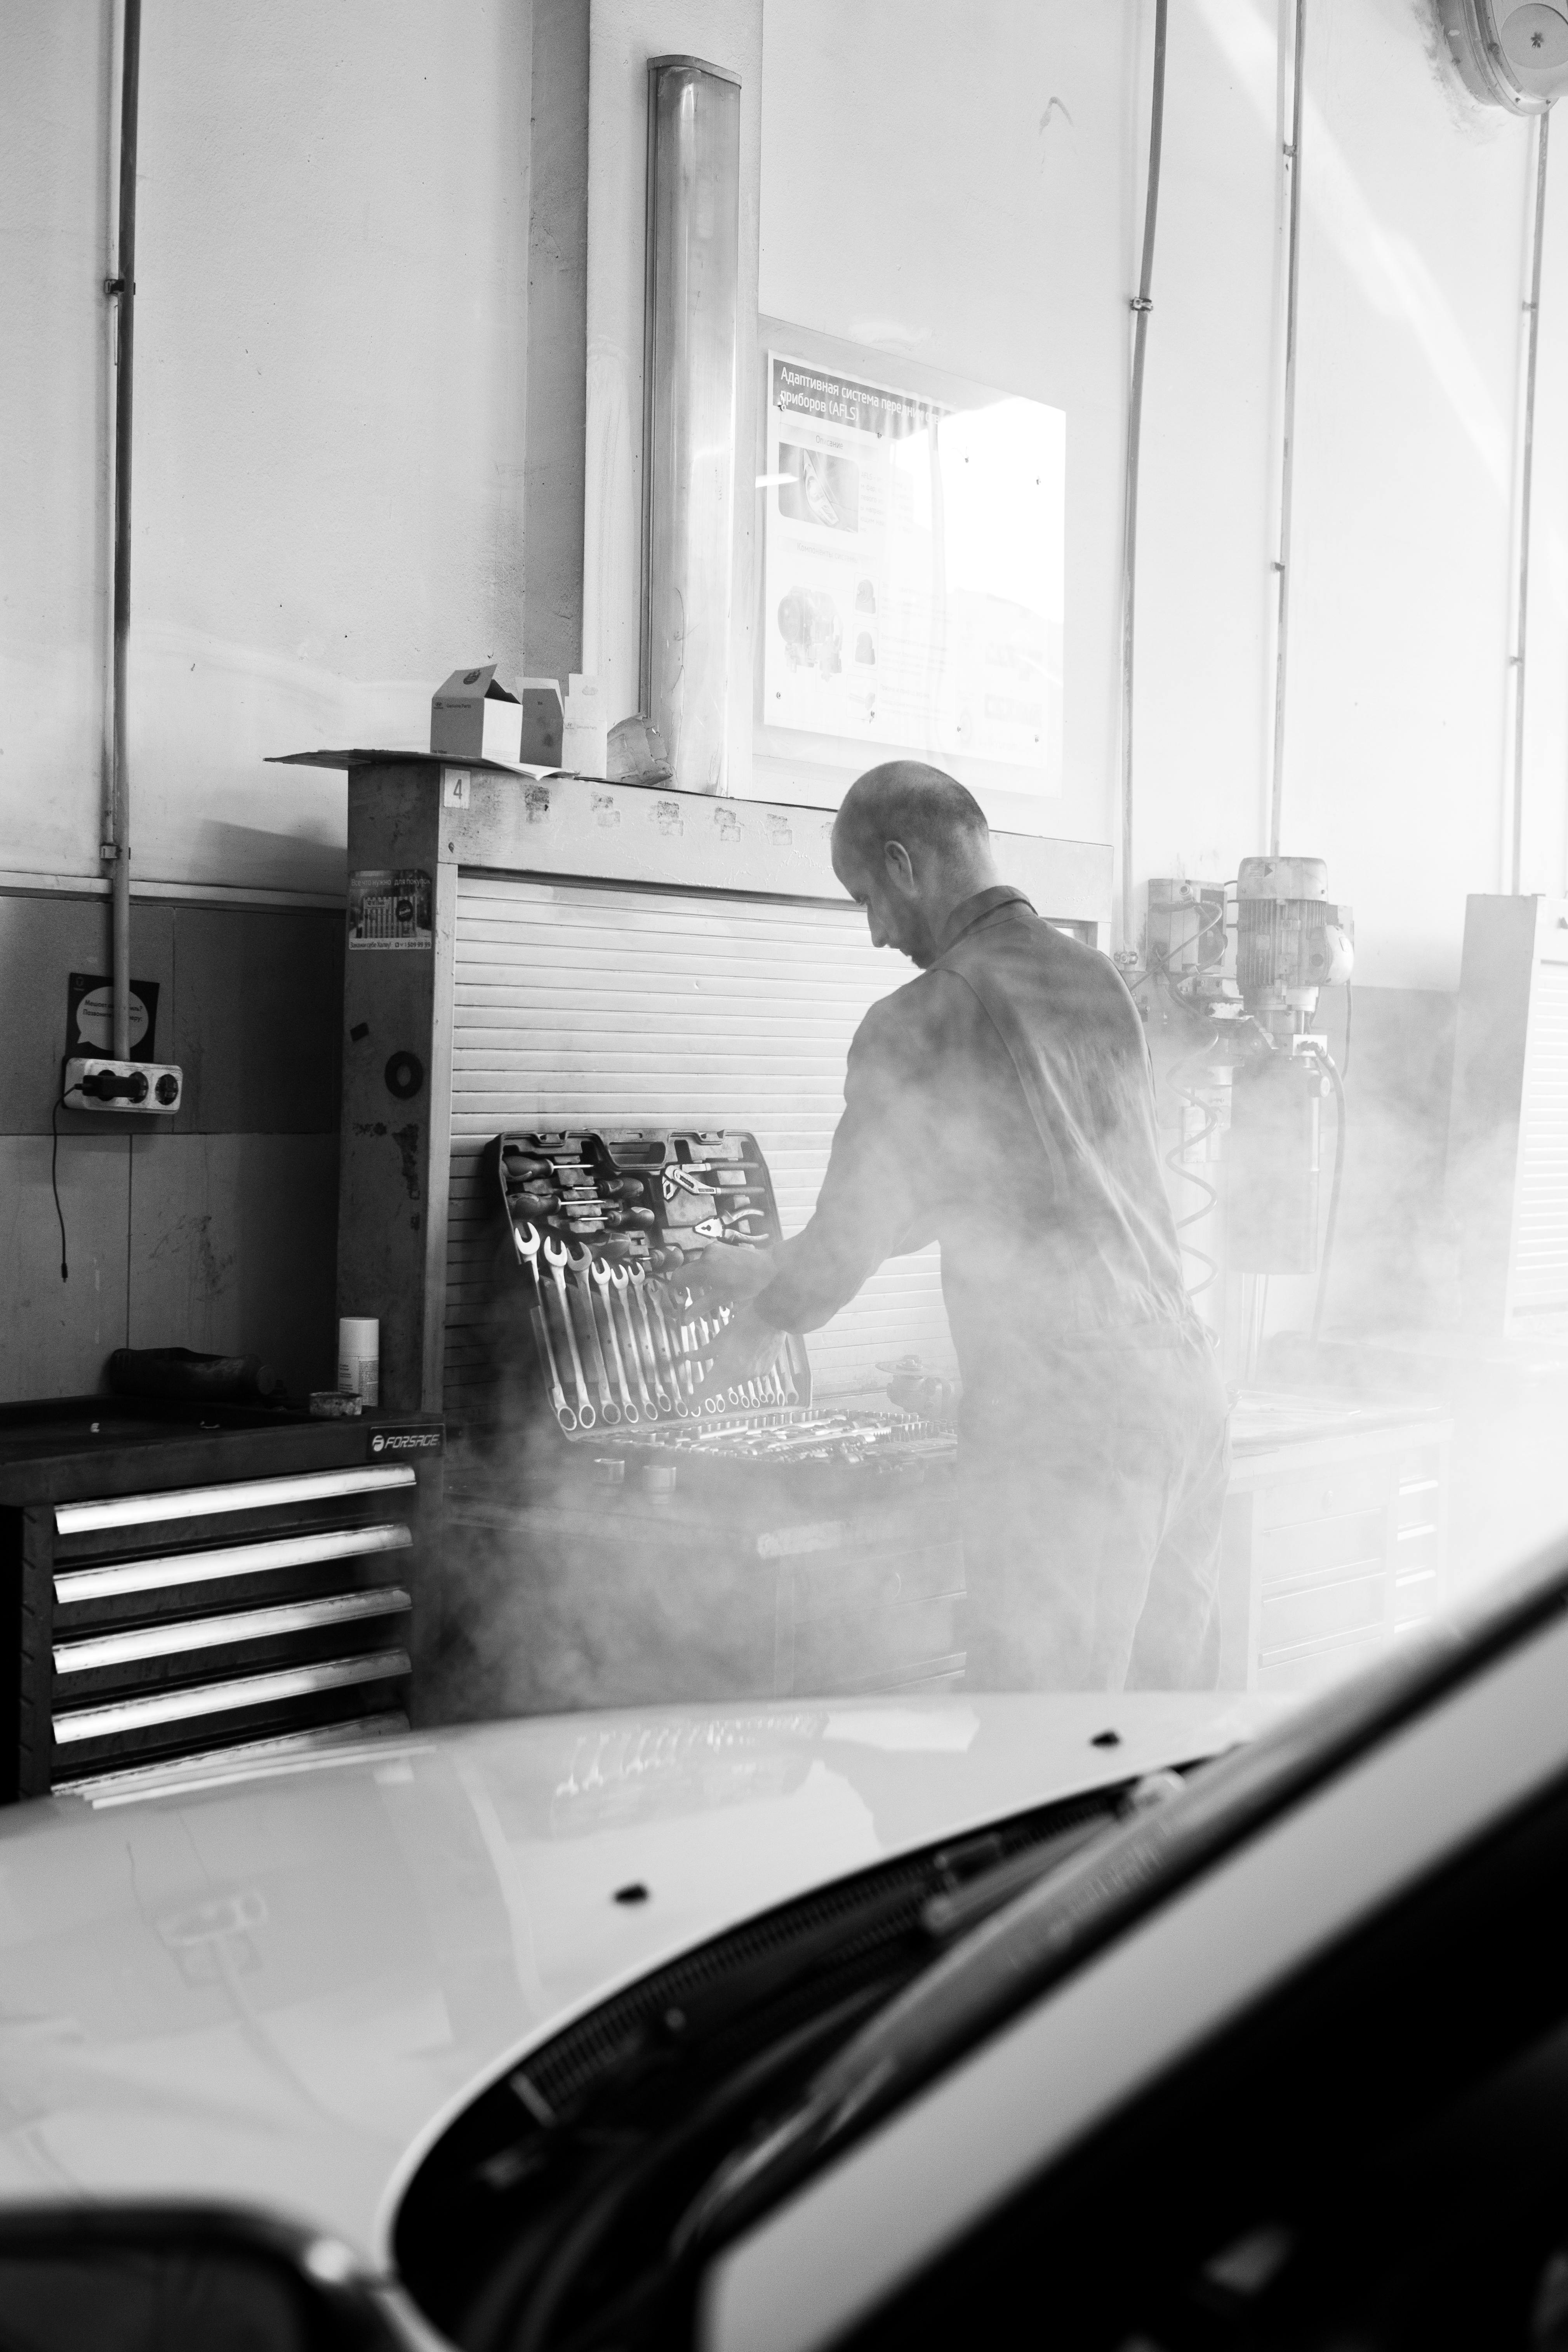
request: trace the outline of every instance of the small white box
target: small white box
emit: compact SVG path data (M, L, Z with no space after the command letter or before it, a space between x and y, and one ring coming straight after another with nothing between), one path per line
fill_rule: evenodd
M430 751L461 760L488 760L512 766L521 765L521 704L496 682L494 663L452 673L432 698Z

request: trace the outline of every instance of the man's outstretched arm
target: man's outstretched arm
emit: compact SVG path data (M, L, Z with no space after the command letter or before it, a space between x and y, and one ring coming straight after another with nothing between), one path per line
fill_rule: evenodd
M845 1082L845 1103L815 1211L805 1229L773 1253L773 1277L752 1301L756 1318L776 1330L805 1332L819 1328L850 1300L886 1257L923 1246L931 1238L927 1164L933 1144L930 1088L933 1074L908 1001L902 992L868 1011L850 1047Z

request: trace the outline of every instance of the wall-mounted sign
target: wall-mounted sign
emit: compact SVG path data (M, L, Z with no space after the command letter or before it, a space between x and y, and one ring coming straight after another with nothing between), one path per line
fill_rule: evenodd
M429 950L433 948L431 878L423 869L382 870L365 869L350 875L348 902L348 943L351 950Z
M767 365L763 723L934 761L967 757L1018 771L1017 789L1053 792L1060 789L1064 554L1065 414L1035 402L999 395L960 407L770 352Z
M67 1057L111 1055L113 1038L112 981L101 975L71 972L68 976L68 1005ZM148 1062L156 1059L156 1022L160 983L131 980L129 1049L132 1055Z

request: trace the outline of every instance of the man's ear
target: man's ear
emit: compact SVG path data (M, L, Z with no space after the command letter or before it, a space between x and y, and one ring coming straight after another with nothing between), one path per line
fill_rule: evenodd
M906 847L896 840L884 844L884 862L890 882L901 897L912 898L918 894L918 885L911 859Z

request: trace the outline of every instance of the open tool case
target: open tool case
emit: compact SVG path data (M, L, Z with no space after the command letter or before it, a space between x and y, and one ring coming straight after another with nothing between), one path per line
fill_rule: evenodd
M512 1239L521 1308L531 1328L537 1412L552 1417L568 1446L591 1448L596 1471L607 1486L636 1476L647 1486L755 1478L755 1463L780 1473L805 1469L921 1475L927 1458L952 1454L952 1438L889 1406L875 1412L823 1411L814 1406L809 1362L801 1339L785 1339L774 1375L722 1399L704 1392L699 1373L716 1328L689 1309L687 1276L698 1262L744 1241L768 1245L783 1239L769 1170L753 1135L731 1128L552 1129L498 1135L488 1148L488 1163Z

